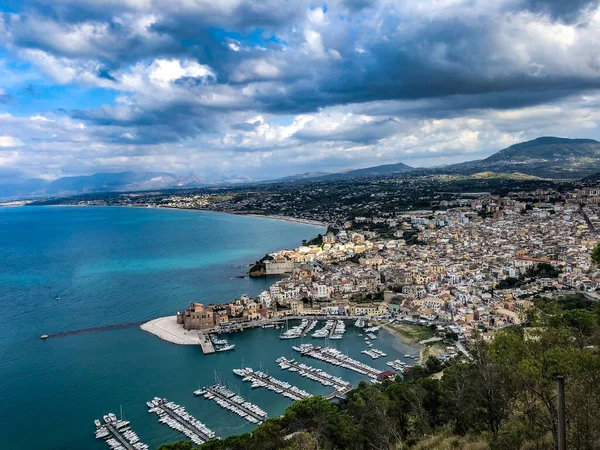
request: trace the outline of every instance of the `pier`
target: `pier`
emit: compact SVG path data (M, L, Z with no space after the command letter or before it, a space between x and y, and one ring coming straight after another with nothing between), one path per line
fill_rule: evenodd
M376 378L382 371L379 370L353 359L337 350L329 347L315 347L310 344L305 344L298 346L291 347L303 356L306 356L354 371L361 374L369 376L371 378Z
M280 380L277 379L259 371L255 371L249 367L244 369L234 369L234 373L239 376L243 377L243 381L252 382L252 388L257 388L259 387L266 388L293 400L301 400L313 396L307 392Z
M197 396L203 395L205 399L213 400L225 409L229 410L252 423L261 424L267 417L267 413L257 406L245 401L242 397L236 394L224 386L219 384L200 390L193 392Z
M306 326L303 330L301 334L301 337L305 337L309 331L310 331L314 328L315 324L318 321L314 320L310 320Z
M210 354L215 353L215 349L213 344L208 333L202 333L199 335L200 345L202 350L204 354Z
M288 360L284 357L279 357L277 362L282 370L296 371L300 375L312 380L320 383L326 386L333 386L334 392L327 398L340 397L344 397L353 388L350 383L338 377L333 376L321 370L293 360Z
M144 323L142 322L133 322L129 323L124 323L102 326L95 327L76 330L72 330L53 333L44 334L42 338L45 339L53 338L64 337L89 333L94 333L107 331L111 331L130 328L138 327Z
M336 330L336 328L338 321L335 321L334 325L331 328L329 332L329 337L332 337L334 334Z
M104 424L101 424L100 420L95 420L96 430L95 435L96 439L104 439L109 446L114 450L148 450L149 446L141 442L137 434L129 428L129 421L119 420L113 413L104 416Z
M127 450L136 450L136 448L125 439L112 425L108 424L107 423L106 428L110 433L113 437L113 438L117 440L122 447Z
M149 412L157 414L160 418L160 422L165 424L189 437L197 446L215 437L215 433L209 429L190 414L186 412L184 407L173 403L166 400L156 397L150 402L146 402L149 408Z

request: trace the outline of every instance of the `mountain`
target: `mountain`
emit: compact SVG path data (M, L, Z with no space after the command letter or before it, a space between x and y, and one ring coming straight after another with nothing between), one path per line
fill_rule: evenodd
M284 177L277 180L278 181L291 181L302 180L320 177L321 177L329 175L331 174L327 172L311 171L310 172L306 172L301 174L297 174Z
M584 178L582 181L587 182L596 182L600 181L600 172L598 172L596 173L591 175Z
M177 182L178 178L176 175L170 173L154 172L129 172L109 173L97 173L92 175L86 176L64 177L51 182L45 187L44 192L47 195L63 195L95 192L126 191L157 189L165 188L170 186Z
M98 173L87 176L64 177L53 181L49 181L38 179L32 179L16 183L0 185L0 198L35 197L49 195L55 196L99 192L151 190L168 188L175 186L180 179L177 175L163 172L133 172L129 171L116 173Z
M401 173L407 173L416 170L416 169L400 162L395 164L390 164L371 167L360 169L349 170L320 177L318 178L329 180L355 178L363 178L377 176L398 174Z
M580 178L597 173L600 166L600 142L590 139L572 139L553 137L541 137L536 139L513 145L496 153L485 159L456 164L439 169L440 172L449 173L472 174L479 172L518 172L529 175L545 178Z

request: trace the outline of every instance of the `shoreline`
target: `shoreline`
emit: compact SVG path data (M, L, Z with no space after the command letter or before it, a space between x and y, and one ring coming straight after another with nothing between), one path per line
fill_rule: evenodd
M276 215L265 215L253 213L247 213L235 211L230 212L224 211L217 211L209 209L189 208L181 208L162 206L137 206L133 205L129 206L125 205L82 205L66 204L44 205L32 205L28 203L23 204L9 206L16 207L30 206L35 207L89 207L112 208L125 208L148 209L173 210L180 211L195 211L238 216L242 216L259 218L283 221L303 224L328 228L329 224L328 223L309 219L305 219L288 216ZM0 207L5 206L0 203Z
M404 343L408 345L414 346L419 348L419 360L418 364L423 365L424 361L425 353L429 347L425 345L418 343L421 341L417 338L408 336L407 334L396 328L391 326L386 323L379 323L383 328L398 338Z

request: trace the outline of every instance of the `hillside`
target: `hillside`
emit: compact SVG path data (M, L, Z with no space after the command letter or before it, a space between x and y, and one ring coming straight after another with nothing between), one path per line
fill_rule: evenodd
M351 170L343 172L331 174L326 176L320 177L321 179L332 180L338 179L359 178L390 175L402 173L408 173L417 169L402 163L397 163L395 164L390 164Z
M199 186L199 181L186 178L181 178L173 174L164 172L137 172L127 171L115 173L98 173L86 176L63 177L52 181L37 179L26 180L19 183L6 184L0 185L0 198L25 197L32 197L50 195L72 195L86 193L164 189L172 187L186 187L190 185Z
M541 137L533 140L513 145L496 153L485 159L452 165L436 171L447 173L474 174L480 172L515 172L545 178L582 178L596 173L600 164L600 142L590 139L572 139L552 137Z

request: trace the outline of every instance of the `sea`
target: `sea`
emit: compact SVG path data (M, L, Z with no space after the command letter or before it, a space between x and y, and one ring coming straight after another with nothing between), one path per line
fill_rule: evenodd
M254 297L277 279L239 278L248 272L248 264L275 250L294 247L324 231L322 227L285 221L209 212L144 208L92 207L0 207L0 449L97 450L109 448L105 442L95 440L93 420L111 412L128 420L141 439L154 450L163 444L182 440L186 437L159 423L156 415L147 413L146 402L157 395L180 404L221 437L251 431L255 426L208 400L193 395L194 390L219 380L268 412L270 418L282 414L292 401L267 390L252 389L231 371L241 366L263 371L315 394L329 394L332 389L279 368L275 361L277 357L299 358L291 346L307 342L324 345L323 339L281 340L276 328L261 328L229 335L229 342L236 345L235 350L206 356L199 347L173 345L145 332L134 325L110 328L114 325L133 324L182 311L190 302L225 303L245 293ZM383 370L387 361L419 352L382 329L374 346L390 356L375 361L360 352L366 348L361 330L348 322L345 338L329 343L352 357ZM355 384L369 379L351 371L306 358L306 362ZM43 340L39 336L102 327L110 329L75 333Z

